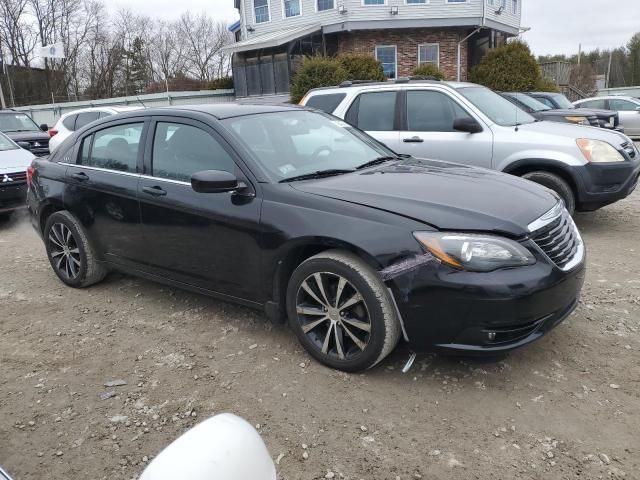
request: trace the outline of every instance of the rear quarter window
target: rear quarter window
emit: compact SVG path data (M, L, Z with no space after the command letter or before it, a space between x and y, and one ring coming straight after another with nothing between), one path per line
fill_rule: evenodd
M62 123L65 128L71 131L75 131L75 126L77 115L71 115L67 117L62 121Z
M334 93L332 94L319 94L312 96L307 102L305 106L321 110L327 113L332 114L347 95L344 93Z

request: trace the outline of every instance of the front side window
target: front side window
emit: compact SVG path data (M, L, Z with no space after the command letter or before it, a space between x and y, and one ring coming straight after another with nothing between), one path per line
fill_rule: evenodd
M366 131L393 131L394 129L397 92L393 91L387 91L385 92L374 92L361 94L358 98L357 103L351 108L357 108L357 115L353 122L360 129ZM346 117L350 118L352 116L349 111Z
M609 101L610 109L618 111L634 111L640 108L640 104L636 104L632 102L627 100L617 99L610 99Z
M277 181L324 170L349 170L382 156L394 155L386 147L342 121L318 112L302 111L287 111L243 116L223 120L225 124L238 140L243 143L273 180Z
M595 100L587 101L581 103L577 105L577 108L588 108L601 109L605 109L607 108L605 99L599 99Z
M254 4L255 20L256 23L262 23L269 22L270 20L269 4L269 0L254 0Z
M418 46L418 64L432 64L439 67L439 44L423 44Z
M137 161L144 124L140 123L134 123L115 126L101 130L83 140L81 159L81 165L132 173L137 172Z
M301 9L300 4L301 0L284 0L284 12L286 18L293 17L301 15Z
M453 126L454 120L458 118L471 118L459 105L448 96L440 92L432 91L410 91L407 92L407 125L409 131L426 132L454 132Z
M220 170L235 173L235 163L229 154L220 143L209 133L199 128L190 125L167 122L158 122L154 137L152 159L152 176L177 181L189 182L193 173L208 170Z
M335 8L335 0L317 0L317 10L318 12L323 11L330 10Z
M472 87L463 87L456 90L492 121L501 126L513 126L536 122L534 118L523 110L513 104L508 100L487 88L478 86Z
M0 116L0 131L7 133L22 132L38 132L41 130L38 126L28 115L21 113L2 113Z
M387 78L396 78L397 74L397 51L396 46L377 46L375 50L375 58L382 64L384 73Z

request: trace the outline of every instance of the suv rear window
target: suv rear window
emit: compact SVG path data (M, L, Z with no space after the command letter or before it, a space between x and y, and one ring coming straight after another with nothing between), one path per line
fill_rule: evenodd
M92 122L98 119L100 115L100 112L95 111L91 112L83 112L78 114L75 126L75 129L78 130Z
M363 93L359 95L348 111L346 117L347 121L362 130L367 131L393 131L395 122L397 91L384 91L380 92Z
M75 131L75 126L77 115L71 115L67 117L66 117L62 122L65 128L66 128L71 131Z
M318 94L313 96L307 101L306 106L318 109L330 114L333 113L340 103L347 95L344 93L334 93L332 94Z

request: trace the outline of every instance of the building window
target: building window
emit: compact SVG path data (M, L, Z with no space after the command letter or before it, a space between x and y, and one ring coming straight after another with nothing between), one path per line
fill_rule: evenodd
M408 5L417 4L428 4L429 2L429 0L406 0L406 4Z
M423 44L418 46L418 64L432 64L439 68L439 44Z
M519 5L519 1L517 0L512 0L512 13L514 14L518 14Z
M293 17L301 15L301 8L300 4L301 0L284 0L284 15L286 18Z
M269 22L270 20L269 4L269 0L254 0L255 23L262 23Z
M317 0L317 10L318 12L323 11L330 10L335 8L335 0Z
M453 4L454 3L467 3L467 0L447 0L447 3Z
M393 46L376 46L375 51L375 56L378 61L382 64L384 73L388 78L395 79L397 76L397 49L395 45Z
M386 0L362 0L362 4L365 6L369 6L386 5Z

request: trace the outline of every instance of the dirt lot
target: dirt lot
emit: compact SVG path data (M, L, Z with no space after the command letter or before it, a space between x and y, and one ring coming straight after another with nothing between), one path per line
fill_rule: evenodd
M421 355L409 374L399 372L409 353L402 346L375 370L357 376L331 371L310 360L286 328L274 327L258 312L118 274L111 275L105 282L87 290L66 289L57 279L47 263L41 242L24 217L0 224L0 462L20 480L51 479L134 479L159 450L195 423L218 412L231 411L256 424L274 458L280 457L278 468L282 479L338 478L367 479L640 478L640 195L638 191L632 198L592 214L577 216L589 250L589 271L582 302L574 315L543 340L505 358L482 361ZM124 380L126 385L105 388L107 381Z

